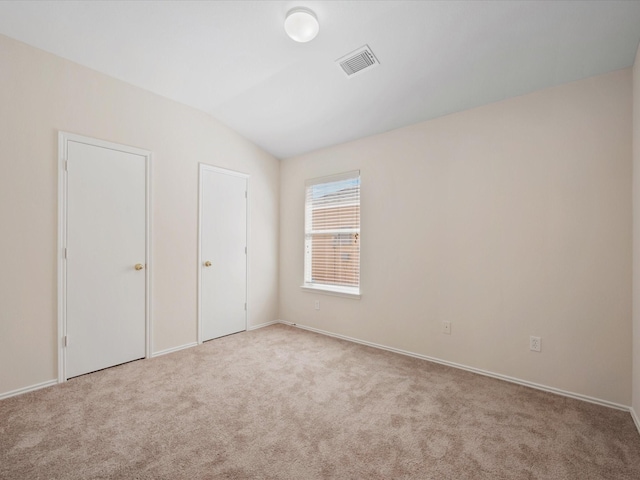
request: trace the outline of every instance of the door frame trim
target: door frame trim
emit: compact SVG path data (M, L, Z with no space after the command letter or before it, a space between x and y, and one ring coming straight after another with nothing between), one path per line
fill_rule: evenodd
M58 383L66 382L66 349L64 343L64 339L67 334L66 315L66 279L67 275L65 257L68 202L67 195L67 175L66 165L68 142L72 141L138 155L145 157L145 191L145 246L146 250L145 261L145 358L150 358L152 350L151 291L152 265L151 244L151 163L152 153L147 150L70 133L59 130L58 135L58 211L57 270L57 334L58 372L57 379Z
M250 180L250 174L240 172L211 165L199 162L198 175L198 242L197 265L197 344L203 344L202 333L202 267L203 263L202 254L202 206L203 184L203 172L208 171L226 175L244 178L246 181L246 237L245 241L247 249L246 258L246 266L245 297L247 306L245 312L245 332L248 327L249 310L250 268L249 256L251 251L250 244L250 201L251 197Z

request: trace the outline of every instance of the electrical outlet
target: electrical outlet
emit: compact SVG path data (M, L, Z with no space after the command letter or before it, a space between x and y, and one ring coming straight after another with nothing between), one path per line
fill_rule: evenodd
M541 350L541 338L539 337L534 336L530 336L530 349L531 351L540 352Z
M451 333L451 323L448 321L443 321L442 324L442 333L450 335Z
M320 304L319 300L315 300L314 302L314 306L315 310L319 310L320 308Z

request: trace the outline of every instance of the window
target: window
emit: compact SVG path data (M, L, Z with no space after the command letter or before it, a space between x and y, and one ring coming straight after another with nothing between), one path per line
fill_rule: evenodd
M304 287L342 294L359 295L360 273L360 181L359 170L338 175L310 180L306 181L305 214L305 240Z

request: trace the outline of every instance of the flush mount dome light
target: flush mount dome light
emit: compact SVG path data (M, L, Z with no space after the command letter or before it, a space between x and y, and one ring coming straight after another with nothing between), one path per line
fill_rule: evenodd
M303 43L308 42L316 37L319 31L319 24L316 16L313 11L302 7L298 7L290 10L286 16L284 27L287 35L295 41Z

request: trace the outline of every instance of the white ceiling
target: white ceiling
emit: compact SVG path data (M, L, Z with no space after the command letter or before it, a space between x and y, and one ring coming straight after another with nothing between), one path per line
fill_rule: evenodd
M284 158L552 86L631 66L640 40L640 1L298 1L83 1L0 1L0 29L1 33L211 114L276 157ZM308 44L295 43L284 34L283 23L286 12L297 5L314 9L321 25L318 37ZM367 43L380 61L380 67L348 79L334 61Z

